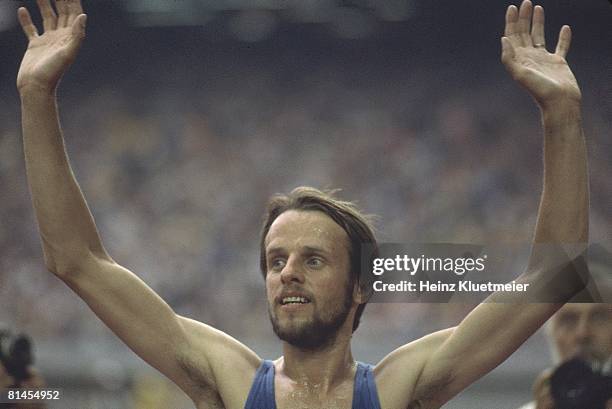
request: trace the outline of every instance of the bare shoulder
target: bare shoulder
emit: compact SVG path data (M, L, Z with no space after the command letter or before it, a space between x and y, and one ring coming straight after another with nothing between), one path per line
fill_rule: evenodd
M192 386L189 395L196 403L202 396L210 396L211 392L215 392L223 402L226 408L243 408L255 374L262 361L255 352L231 336L208 325L186 317L179 316L180 321L187 335L188 345L183 351L179 360L182 368L188 376Z
M429 400L431 394L450 380L441 378L437 379L423 379L422 376L424 367L433 354L448 338L455 328L449 328L428 335L404 345L391 352L380 361L374 369L374 375L380 401L382 407L390 409L420 408L426 408L425 402Z

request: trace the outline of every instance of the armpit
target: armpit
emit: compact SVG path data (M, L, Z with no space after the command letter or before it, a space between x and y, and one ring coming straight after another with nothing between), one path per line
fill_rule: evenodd
M420 400L416 401L414 401L409 404L407 408L408 409L424 409L422 404Z
M417 398L409 404L408 409L433 409L441 407L449 398L449 387L453 378L451 374L448 374L436 380L420 380L417 386L415 398Z
M206 375L206 368L199 364L189 357L181 357L177 360L180 367L185 373L191 382L193 386L202 389L210 389L213 383L211 377Z

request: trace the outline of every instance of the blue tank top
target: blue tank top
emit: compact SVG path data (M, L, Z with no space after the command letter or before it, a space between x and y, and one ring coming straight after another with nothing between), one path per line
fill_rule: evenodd
M264 360L257 371L245 405L245 409L276 409L274 386L274 381L275 369L272 361L268 360ZM355 378L352 405L352 409L381 409L378 396L371 365L357 362L357 368Z

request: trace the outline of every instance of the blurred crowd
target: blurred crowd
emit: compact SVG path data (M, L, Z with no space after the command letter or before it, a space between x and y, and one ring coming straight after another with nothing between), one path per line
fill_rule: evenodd
M86 74L69 75L60 86L59 98L62 124L72 165L91 208L107 250L116 261L137 273L177 311L215 326L240 339L269 339L263 281L258 268L258 234L265 203L273 193L286 192L300 185L342 189L338 196L356 201L363 210L376 215L381 242L448 242L481 243L530 242L535 221L542 179L540 119L534 103L506 75L497 61L485 61L476 72L467 62L444 66L406 61L367 61L353 54L307 59L291 53L261 57L248 48L218 53L201 66L201 56L163 55L157 64L146 64L85 83ZM0 319L40 340L59 339L74 344L103 343L113 337L61 282L46 272L26 182L21 143L18 100L10 84L2 84L2 100L7 101L0 123ZM592 67L593 79L583 82L585 127L589 139L594 241L605 241L612 225L609 207L612 197L611 124L600 95L593 91L600 71ZM403 306L368 306L363 324L371 329L414 336L457 322L467 310L463 307Z

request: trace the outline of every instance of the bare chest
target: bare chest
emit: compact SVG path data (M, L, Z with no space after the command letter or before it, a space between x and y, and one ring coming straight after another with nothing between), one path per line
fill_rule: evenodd
M276 404L278 409L351 409L353 398L353 380L344 382L331 390L327 391L323 391L320 385L314 384L296 384L279 379L275 379L275 392Z

